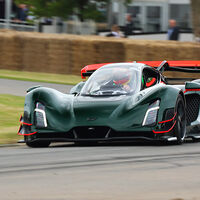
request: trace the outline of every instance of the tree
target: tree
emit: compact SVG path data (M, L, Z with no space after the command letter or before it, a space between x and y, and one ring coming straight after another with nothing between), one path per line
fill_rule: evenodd
M191 5L192 15L192 19L194 34L196 37L200 37L200 1L198 0L191 0Z
M16 4L24 4L28 5L34 16L35 15L37 17L47 17L58 16L63 18L67 18L69 15L73 14L73 9L75 5L75 1L73 0L61 0L57 1L53 0L15 0Z
M48 17L57 16L66 19L69 15L76 14L82 22L86 19L93 19L97 21L99 21L103 16L101 12L99 11L98 6L100 4L106 4L106 5L112 0L15 0L16 3L19 4L21 3L29 5L33 14L38 17ZM125 0L125 4L126 3L130 2L130 0Z
M93 19L99 21L99 18L103 17L101 13L98 10L98 4L96 3L107 3L110 1L108 0L98 0L94 1L86 0L76 0L76 6L77 12L76 14L80 17L78 18L82 21L84 21L84 19Z

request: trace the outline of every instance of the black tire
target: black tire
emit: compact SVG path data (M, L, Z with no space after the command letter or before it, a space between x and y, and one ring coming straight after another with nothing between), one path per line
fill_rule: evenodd
M175 110L176 114L176 119L175 117L176 123L174 129L174 135L177 139L176 144L181 145L184 141L184 140L186 133L186 118L185 103L183 97L180 95L179 95L176 102Z
M48 147L51 143L52 142L46 141L32 141L27 137L29 136L25 136L24 139L27 146L33 148L41 148Z

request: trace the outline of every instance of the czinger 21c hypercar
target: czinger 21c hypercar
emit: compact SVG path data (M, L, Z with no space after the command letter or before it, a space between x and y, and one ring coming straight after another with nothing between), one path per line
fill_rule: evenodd
M195 80L190 82L186 82L185 85L169 85L162 73L165 70L172 70L188 72L199 72L200 61L178 61L148 62L146 61L141 63L134 62L126 63L102 64L91 65L87 66L82 69L82 77L90 76L87 81L78 84L72 88L70 94L64 94L54 89L38 86L28 89L25 99L24 112L20 120L21 123L18 134L24 136L24 140L27 145L31 147L45 147L49 146L51 142L73 142L77 143L92 142L100 142L124 140L153 140L173 142L181 145L186 137L190 137L194 139L200 138L200 116L199 112L200 106L200 80Z

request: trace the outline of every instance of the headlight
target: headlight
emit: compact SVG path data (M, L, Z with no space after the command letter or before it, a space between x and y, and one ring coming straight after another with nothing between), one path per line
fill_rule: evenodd
M145 126L154 126L156 124L158 111L160 107L159 108L160 103L160 100L156 100L154 103L150 104L148 109L146 113L144 118L143 123L142 125Z
M38 102L36 103L36 107L34 111L35 111L35 124L37 128L42 128L47 127L47 122L46 118L45 107L42 103Z

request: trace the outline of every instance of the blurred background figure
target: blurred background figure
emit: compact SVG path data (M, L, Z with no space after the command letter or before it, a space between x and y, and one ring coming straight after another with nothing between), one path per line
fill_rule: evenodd
M167 34L168 32L168 40L179 40L179 29L176 24L176 20L172 19L170 19L169 22L169 28Z
M128 36L133 34L134 27L133 18L132 20L132 15L131 14L127 14L126 19L126 23L124 31L125 37L129 37Z
M18 11L17 16L18 14L17 18L21 21L26 21L27 17L28 10L27 5L23 4L19 4L18 7Z
M110 33L105 36L110 37L114 37L119 38L124 37L120 31L120 30L119 26L115 24L116 25L113 25L111 29L111 33Z

